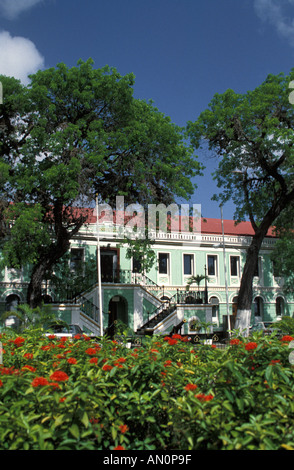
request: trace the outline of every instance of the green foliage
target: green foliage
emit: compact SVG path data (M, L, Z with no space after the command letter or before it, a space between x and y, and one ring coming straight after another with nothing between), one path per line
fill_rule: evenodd
M55 314L51 310L50 306L39 306L33 309L26 304L19 304L14 312L8 311L3 313L0 318L1 322L3 322L8 318L12 316L16 317L18 321L16 323L14 330L21 333L28 328L33 329L38 329L43 327L55 318Z
M263 241L278 218L294 201L293 179L294 175L294 153L293 149L294 139L294 107L289 101L289 83L294 79L294 68L287 76L283 74L275 75L270 74L256 89L240 94L229 89L222 94L215 94L208 107L194 123L188 122L187 132L195 148L208 147L218 159L218 167L213 175L221 191L213 197L222 204L232 199L236 208L234 216L237 222L249 219L254 233L247 251L238 296L238 309L236 321L237 328L245 331L248 326L248 313L252 305L254 270L258 261L258 254Z
M9 243L5 243L3 249L1 262L2 266L10 266L16 269L21 269L24 264L35 264L38 258L38 251L41 246L48 245L50 242L50 232L45 230L44 231L43 216L43 212L42 207L38 204L31 206L21 203L13 206L9 206L6 211L6 220L15 220L10 231Z
M283 316L282 319L276 322L275 321L275 326L281 330L284 334L294 335L294 318L287 316Z
M0 176L0 201L14 204L13 212L8 211L6 221L13 215L14 225L5 240L5 262L10 266L32 265L31 280L28 291L28 302L34 307L41 299L41 282L68 250L69 242L87 220L95 197L98 192L100 201L115 205L117 195L124 196L126 204L169 203L177 196L187 198L193 194L195 186L190 179L200 173L201 166L184 137L184 130L174 124L150 102L135 99L133 95L134 77L132 73L122 76L113 68L107 66L96 70L90 58L85 62L80 60L76 67L68 67L62 63L53 68L40 71L30 77L32 82L26 88L14 79L5 79L4 102L0 110L0 169L5 177ZM0 236L4 232L2 223L3 211L0 204Z
M203 344L193 346L178 334L170 338L146 337L143 346L128 350L124 345L104 338L99 341L83 335L72 341L45 336L35 330L25 330L20 337L12 332L0 335L4 350L3 364L0 368L0 450L109 450L121 446L127 450L236 450L267 450L294 449L293 367L288 361L290 337L285 341L264 337L255 342L235 338L226 349L219 349Z
M209 279L206 275L202 275L198 274L194 276L192 276L188 279L186 289L188 289L192 284L196 283L198 287L199 288L201 281L205 279L207 280Z
M142 273L148 273L155 264L156 266L157 257L155 252L153 248L154 241L150 240L147 235L145 239L135 240L137 239L125 239L124 241L127 245L126 256L127 259L133 259L138 261L140 267L139 272ZM122 244L119 246L126 246Z
M278 219L275 225L278 238L271 256L274 266L275 275L284 278L283 290L287 293L294 293L294 252L293 229L294 202L292 203L281 215Z
M269 210L275 209L278 201L285 203L281 196L288 195L286 204L290 204L293 199L293 136L294 108L289 101L289 82L294 78L294 68L287 77L283 74L275 75L270 74L263 83L254 90L239 94L230 89L222 94L216 94L213 98L208 109L201 113L198 119L193 123L188 123L188 132L193 144L197 148L207 145L219 158L219 166L214 175L218 185L222 190L217 197L223 204L231 198L236 206L236 219L243 220L249 216L254 226L260 224Z
M74 269L71 268L70 262L71 258L69 251L56 263L54 273L47 273L46 277L50 284L50 294L52 294L53 299L63 299L72 298L91 287L97 282L97 266L96 255L91 255L86 252L86 257L85 262L75 264Z

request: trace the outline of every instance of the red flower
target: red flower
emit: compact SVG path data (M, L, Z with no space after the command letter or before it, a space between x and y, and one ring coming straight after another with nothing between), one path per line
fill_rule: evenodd
M48 380L46 378L42 377L37 377L34 379L33 380L31 384L33 387L44 386L49 384Z
M167 360L166 362L165 360L164 367L170 367L172 363L172 361L171 360Z
M49 383L50 386L55 388L56 389L60 388L58 383L56 382L53 382Z
M294 339L293 337L289 335L286 335L282 337L282 341L286 342L290 342L290 341L294 340Z
M76 364L77 363L77 359L70 357L72 358L68 358L67 362L70 364Z
M32 372L35 372L36 370L36 368L32 366L28 365L24 365L26 366L23 366L21 370L28 370Z
M247 351L256 349L257 347L257 343L255 342L250 342L246 344L245 347L245 348Z
M94 363L97 364L98 360L98 358L96 357L92 357L89 361L90 363Z
M178 341L179 340L175 338L181 338L181 336L179 335L173 335L172 338L168 336L164 337L164 341L166 341L171 345L177 344Z
M243 343L238 339L231 339L230 341L230 345L238 345Z
M122 434L123 434L130 429L128 427L127 425L120 425L119 428Z
M50 379L59 382L66 381L70 378L69 377L65 372L57 370L52 375L51 373Z
M122 357L120 358L118 358L116 362L123 363L127 360L126 359Z
M1 374L4 375L12 375L16 373L18 371L14 370L14 369L13 365L12 367L1 367Z
M183 342L189 342L190 341L189 337L185 336L186 337L182 337L181 340Z
M197 386L196 384L188 384L184 387L186 391L193 390L194 390L198 387Z
M103 364L102 370L106 371L110 371L113 367L111 365L105 364L104 366Z
M95 348L88 348L85 352L86 354L91 355L95 355L97 351L96 350Z
M117 446L112 450L126 450L123 446L119 445Z
M25 353L24 356L24 358L29 359L33 359L33 354L31 353Z
M198 394L194 396L201 401L209 401L213 399L213 395L209 394L210 395L206 395L202 393Z
M95 418L91 418L88 420L92 423L90 424L98 424L99 423L99 419Z
M174 345L177 344L178 340L177 339L173 339L169 338L168 340L168 344L170 345Z
M66 399L66 397L63 397L59 399L60 404L61 403L65 401Z
M282 362L278 359L279 360L271 360L270 365L274 365Z
M3 385L3 383L0 379L0 387L4 386Z
M60 337L59 340L61 342L65 342L69 339L66 337Z
M22 337L17 337L17 339L16 337L14 341L13 341L16 346L21 346L25 341L26 340Z

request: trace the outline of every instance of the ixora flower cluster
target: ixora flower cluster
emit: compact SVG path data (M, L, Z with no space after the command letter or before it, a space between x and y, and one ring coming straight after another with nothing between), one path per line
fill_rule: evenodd
M161 450L180 449L184 450L203 449L269 449L294 448L294 368L288 361L289 343L294 339L287 334L280 340L276 338L232 338L225 349L205 344L194 345L180 335L160 337L146 337L140 346L129 349L122 343L103 338L99 342L81 334L72 340L29 330L19 335L12 332L0 335L3 362L0 366L0 449L69 450Z

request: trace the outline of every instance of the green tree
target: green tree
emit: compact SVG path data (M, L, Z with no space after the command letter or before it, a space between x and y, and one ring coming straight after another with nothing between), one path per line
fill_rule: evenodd
M93 62L90 58L87 62L79 61L76 67L68 68L64 63L32 75L29 87L22 87L15 79L5 79L4 92L4 103L0 111L0 167L5 173L5 179L0 179L1 186L0 191L6 201L14 203L12 212L6 212L6 221L13 217L15 223L5 243L5 262L10 266L21 267L29 261L32 267L27 301L32 308L40 304L42 294L42 282L58 261L69 249L70 241L88 220L90 206L98 192L100 202L113 204L117 195L125 196L125 203L139 203L145 206L149 203L170 203L176 196L188 198L195 190L190 178L200 173L200 166L193 154L193 149L185 143L183 129L177 126L150 103L133 97L134 75L121 76L115 69L107 67L98 70L93 67Z
M28 306L29 305L23 304L25 305L19 305L15 311L10 311L4 312L1 316L1 321L5 322L4 321L12 316L16 318L17 320L15 329L20 333L28 328L32 328L36 329L39 328L43 328L55 319L55 314L51 310L49 306L45 306L41 305L33 309Z
M238 297L238 307L236 329L248 329L251 312L253 279L258 260L258 255L264 238L279 216L294 199L294 154L293 150L294 138L294 107L289 101L289 83L294 77L294 70L288 75L269 75L263 83L254 90L243 94L235 93L232 89L214 96L208 109L201 113L196 122L188 124L188 132L195 147L199 148L204 144L214 151L219 160L219 164L214 176L221 191L216 198L223 204L231 198L237 207L235 217L238 222L249 217L254 233L247 254Z
M294 204L292 202L276 221L275 228L278 238L271 256L274 269L274 274L279 277L283 277L284 282L283 284L283 288L286 293L293 294L294 290L294 243L293 236Z

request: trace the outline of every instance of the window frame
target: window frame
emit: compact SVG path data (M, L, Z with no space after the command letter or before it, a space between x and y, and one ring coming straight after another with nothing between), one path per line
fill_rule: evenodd
M161 276L170 276L170 272L171 268L170 263L171 265L170 258L170 253L168 252L158 252L157 260L158 262L158 274ZM166 266L166 271L168 272L161 272L160 269L160 256L162 255L166 255L166 261L167 259Z
M183 253L183 276L186 277L194 276L195 272L195 257L194 253ZM190 257L190 263L191 273L187 274L186 272L185 274L185 257L188 256Z
M207 276L215 278L219 277L218 276L218 255L216 254L207 254ZM210 257L213 258L214 258L214 274L211 274L209 271L209 261L208 261Z
M84 272L85 260L85 248L83 247L78 246L74 246L70 248L70 257L69 264L70 270L71 272L75 272L78 264L80 264L81 271L82 273ZM80 251L82 254L83 255L79 258L72 259L72 255L74 251Z
M234 278L238 278L239 279L241 274L240 263L240 256L238 255L230 255L230 277ZM232 274L232 260L235 259L237 260L236 269L237 274Z

